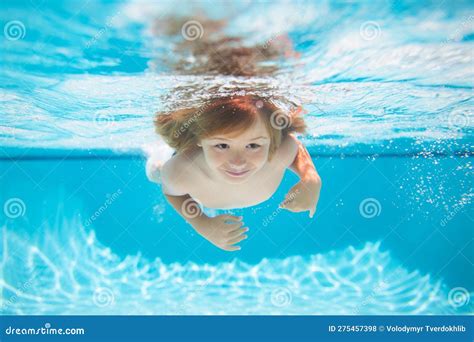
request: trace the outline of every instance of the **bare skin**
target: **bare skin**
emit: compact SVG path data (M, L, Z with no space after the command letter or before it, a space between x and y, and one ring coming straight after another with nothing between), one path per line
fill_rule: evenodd
M221 215L214 217L208 217L199 208L199 204L210 208L223 209L242 208L256 205L265 201L274 195L288 167L300 177L300 181L290 190L280 207L293 212L309 211L309 216L313 217L319 197L321 181L312 161L304 146L292 134L286 137L270 160L268 159L269 143L269 135L263 122L259 119L251 128L237 135L221 135L203 139L194 151L175 155L163 165L161 172L163 191L169 202L186 221L191 224L196 231L216 246L227 251L235 251L241 249L237 244L247 237L248 228L243 225L242 218L230 215Z
M319 197L321 186L321 180L305 147L292 135L285 137L273 156L269 159L270 138L266 127L260 118L251 128L238 134L218 135L202 139L195 150L177 154L162 165L158 160L150 158L146 167L148 179L160 184L167 199L179 214L200 234L216 246L228 251L241 249L237 244L247 237L248 228L243 225L242 218L230 215L221 215L214 217L207 217L199 208L200 204L210 208L222 209L243 208L259 204L269 199L279 187L287 168L298 174L300 180L289 192L280 207L293 212L309 211L309 216L313 217ZM224 31L227 22L197 17L205 33L198 39L189 41L185 39L173 47L172 59L157 60L157 65L167 65L173 68L174 72L189 75L223 75L246 76L271 75L278 71L278 60L283 57L288 58L298 58L299 54L293 50L293 45L288 35L284 34L274 37L263 44L251 46L245 45L242 37L227 36ZM170 18L161 18L155 24L154 31L156 35L166 35L177 36L183 33L183 28L188 21L195 18ZM192 95L203 87L199 84L195 86L175 87L176 92ZM214 88L206 88L206 92L221 92L220 85Z

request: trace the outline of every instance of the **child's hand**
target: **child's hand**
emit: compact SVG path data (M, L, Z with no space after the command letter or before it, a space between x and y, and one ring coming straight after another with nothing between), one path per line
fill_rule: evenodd
M285 197L285 200L280 204L280 208L286 209L293 212L298 212L309 211L309 216L311 219L314 215L319 198L322 183L319 177L314 177L309 180L302 180L295 185L291 189Z
M247 227L242 228L243 224L242 217L238 217L230 215L224 214L214 217L202 216L198 222L193 225L197 232L216 246L227 251L236 251L242 248L239 246L235 246L235 245L248 237L243 234L249 230Z

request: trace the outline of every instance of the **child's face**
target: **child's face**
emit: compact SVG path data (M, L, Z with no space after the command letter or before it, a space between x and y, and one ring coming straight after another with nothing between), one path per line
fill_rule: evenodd
M206 162L210 169L216 173L218 177L230 183L243 183L264 166L268 159L270 143L270 138L266 126L260 117L254 124L245 131L237 135L233 134L224 135L220 134L204 139L201 142Z

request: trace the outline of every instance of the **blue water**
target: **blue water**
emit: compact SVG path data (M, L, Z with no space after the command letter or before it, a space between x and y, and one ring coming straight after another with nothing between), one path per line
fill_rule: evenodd
M473 314L474 281L472 134L474 6L467 1L448 2L362 1L239 3L227 4L204 2L177 8L173 3L132 1L48 2L34 1L3 1L0 8L3 33L0 49L0 205L1 305L3 314ZM260 95L282 96L305 107L310 134L302 137L323 180L323 188L315 219L279 210L277 205L297 179L289 171L273 199L254 207L230 212L242 215L251 232L238 253L220 251L192 231L165 201L159 186L148 181L143 168L148 153L165 159L171 152L153 133L152 119L156 111L200 102L213 88L226 95L239 88ZM228 19L227 34L241 36L246 44L264 44L283 32L288 33L300 58L275 62L280 70L273 76L248 77L175 74L162 60L179 61L188 58L172 50L182 37L154 36L152 23L173 16L192 16L200 12L213 19ZM208 209L209 215L222 212Z

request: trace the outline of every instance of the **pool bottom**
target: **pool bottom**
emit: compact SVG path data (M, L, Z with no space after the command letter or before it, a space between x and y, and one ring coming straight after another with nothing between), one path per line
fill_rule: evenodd
M237 260L213 265L190 262L165 264L159 258L151 261L139 255L121 258L97 240L93 230L84 228L78 218L63 218L35 235L19 233L5 226L1 229L2 253L2 314L86 315L202 315L215 314L219 315L264 314L302 315L410 314L464 314L474 312L469 292L463 288L449 288L440 281L405 268L387 252L382 252L380 242L369 242L359 249L351 247L306 257L294 256L281 259L265 259L254 265Z

